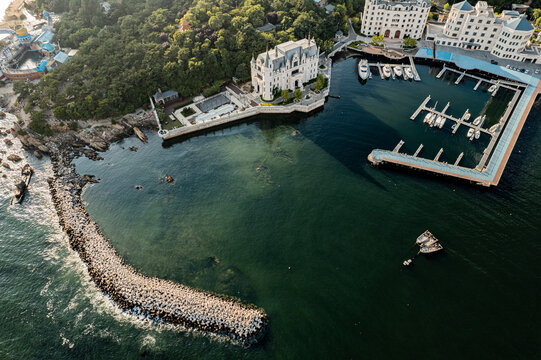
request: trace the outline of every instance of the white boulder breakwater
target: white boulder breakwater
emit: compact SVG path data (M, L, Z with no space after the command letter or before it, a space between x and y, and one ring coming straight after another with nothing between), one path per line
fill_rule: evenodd
M109 241L101 232L97 224L91 220L82 203L81 192L88 178L79 176L75 170L75 166L71 161L74 155L70 151L60 150L58 145L48 143L55 177L48 180L51 193L58 215L60 224L69 237L70 246L76 251L87 267L89 274L97 286L122 309L131 314L150 318L155 320L224 336L246 344L255 343L263 337L267 323L267 317L263 310L241 303L237 300L223 297L191 288L171 281L150 277L140 274L132 267L126 264Z

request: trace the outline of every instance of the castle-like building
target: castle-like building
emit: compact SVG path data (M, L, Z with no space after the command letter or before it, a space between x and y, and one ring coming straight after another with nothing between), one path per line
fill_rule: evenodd
M296 41L290 41L278 45L273 49L260 54L251 60L251 67L252 85L255 92L259 94L265 99L269 100L273 98L273 93L277 90L294 90L298 88L303 89L303 84L317 77L319 61L319 48L313 40L309 38Z
M377 35L382 34L384 38L401 39L405 37L409 37L417 39L421 38L426 24L431 6L429 0L366 0L362 17L362 22L361 33L368 36Z
M500 58L518 61L537 62L541 60L538 49L534 47L527 48L529 40L534 31L532 24L522 15L515 11L504 10L501 16L495 15L492 7L484 1L478 1L474 8L466 0L453 5L442 33L435 34L433 41L440 45L460 47L466 49L487 51Z

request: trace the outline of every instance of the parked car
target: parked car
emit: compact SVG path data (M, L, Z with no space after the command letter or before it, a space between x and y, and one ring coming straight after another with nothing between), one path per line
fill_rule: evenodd
M510 67L509 63L508 65L507 63L506 68L509 69Z

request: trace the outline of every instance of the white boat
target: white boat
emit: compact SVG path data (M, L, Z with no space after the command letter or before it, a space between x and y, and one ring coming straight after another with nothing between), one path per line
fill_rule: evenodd
M455 130L457 126L456 122L455 124L452 125L452 130Z
M491 94L492 93L496 90L497 86L497 84L496 86L495 84L491 86L488 90Z
M359 62L358 67L358 72L359 76L362 80L366 80L369 76L369 72L368 61L365 59L363 59Z
M468 130L467 137L470 138L474 135L474 130L475 132L474 128L471 128Z
M402 71L402 67L400 65L396 65L398 66L395 66L393 70L394 70L394 73L396 77L398 77L402 76L403 72Z
M482 117L483 116L479 116L473 121L473 125L477 126L478 125L480 124Z
M420 250L421 253L427 254L439 251L443 249L443 247L441 244L437 243L434 244L430 246L422 247Z
M391 67L387 64L388 65L384 65L382 70L383 72L384 77L389 78L391 75Z
M413 74L411 68L407 67L405 67L404 70L404 75L405 73L404 78L407 79L413 79Z
M429 241L433 236L427 229L426 231L421 234L416 240L416 244L421 245Z
M443 120L443 117L441 116L437 116L434 126L439 127L437 128L441 128L441 124Z
M428 112L425 116L424 120L422 121L425 123L427 123L429 121L432 114L433 113Z
M446 121L446 118L442 116L439 124L439 128L441 129L444 125Z
M490 133L494 133L498 128L500 124L498 124L500 123L496 124L490 127L489 131Z
M479 129L475 131L475 139L479 139L480 135L480 130Z
M471 113L469 113L469 110L467 110L465 115L464 118L465 121L469 120L471 116Z

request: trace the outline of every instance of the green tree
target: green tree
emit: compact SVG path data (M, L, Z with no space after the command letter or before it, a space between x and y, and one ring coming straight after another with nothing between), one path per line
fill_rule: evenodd
M448 11L449 7L450 7L449 3L446 3L443 8L444 8L444 10Z
M299 100L302 99L303 94L301 90L300 89L296 89L294 93L294 98Z
M541 9L537 8L533 10L533 14L532 15L534 19L538 19L541 18Z
M417 47L417 40L413 38L407 37L405 37L403 41L403 44L404 48L413 48Z
M324 77L321 73L317 75L316 80L314 87L314 89L319 91L320 90L324 89L328 84L328 79L324 78Z
M284 102L287 102L290 98L290 94L289 90L285 89L287 90L282 90L281 92L281 96Z
M379 34L380 35L373 35L371 39L371 44L375 46L382 46L383 44L383 35Z

